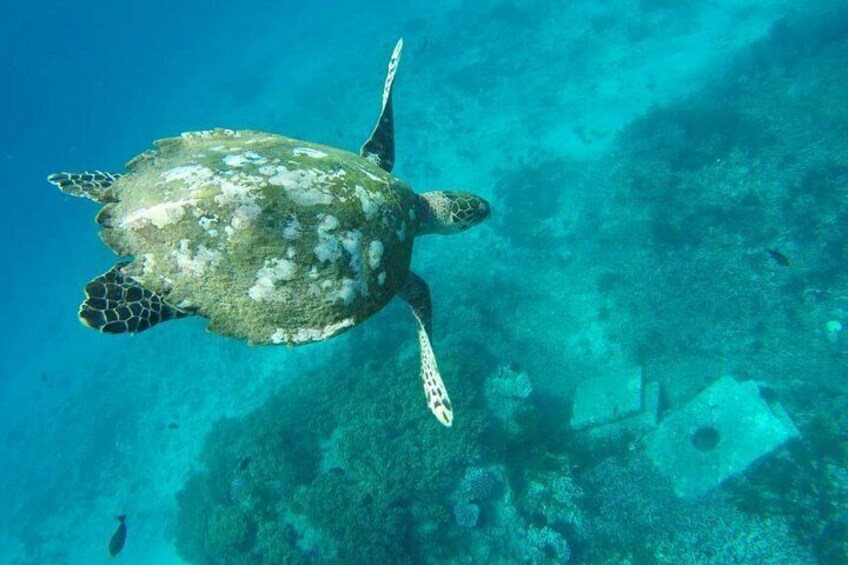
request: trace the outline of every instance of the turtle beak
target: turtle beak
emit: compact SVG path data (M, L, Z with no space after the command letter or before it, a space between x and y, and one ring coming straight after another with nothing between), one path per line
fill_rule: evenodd
M489 217L491 211L489 203L484 199L480 198L478 205L474 212L475 218L475 223L479 223L483 221Z

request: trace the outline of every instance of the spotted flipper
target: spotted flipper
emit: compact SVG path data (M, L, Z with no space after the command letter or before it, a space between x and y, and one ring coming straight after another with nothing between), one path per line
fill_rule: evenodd
M381 114L370 137L361 148L360 155L375 162L387 172L391 172L395 159L392 98L393 83L398 66L403 45L402 39L396 44L388 66L388 70L384 85Z
M122 270L129 262L123 261L116 264L106 273L89 282L85 288L86 298L80 307L79 318L86 325L105 333L139 333L163 321L185 317L188 313L166 303L161 296L142 287L124 274Z
M110 187L122 174L97 171L79 173L72 173L62 172L49 175L47 180L58 187L63 193L78 197L86 197L98 203L105 203L115 201Z
M420 348L421 366L421 375L428 407L440 423L448 427L452 426L453 416L452 406L442 379L438 369L430 338L432 334L431 323L431 303L429 289L425 281L417 275L410 272L399 294L408 302L418 325L418 336Z

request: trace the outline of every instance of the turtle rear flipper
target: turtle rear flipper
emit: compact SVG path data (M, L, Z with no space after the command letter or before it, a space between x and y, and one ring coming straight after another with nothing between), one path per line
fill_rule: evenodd
M116 201L111 190L112 185L122 174L97 171L88 171L90 172L74 173L62 172L49 175L47 181L55 185L64 193L78 197L86 197L101 204Z
M86 325L105 333L139 333L163 321L185 317L190 314L165 302L161 295L144 288L124 274L122 270L129 262L123 261L115 264L108 272L90 281L85 287L86 298L79 308L79 319Z

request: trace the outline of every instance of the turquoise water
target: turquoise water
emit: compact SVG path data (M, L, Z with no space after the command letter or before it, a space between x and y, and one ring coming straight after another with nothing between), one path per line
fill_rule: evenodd
M0 240L4 261L0 369L0 493L0 563L109 563L109 541L125 513L128 539L116 561L146 563L848 563L848 268L848 73L848 13L843 2L618 0L609 2L431 0L427 2L324 2L319 6L260 1L218 10L196 1L125 6L38 1L8 8L0 26L4 87L0 93L0 154L6 173ZM117 258L97 237L96 203L63 195L44 179L53 171L117 171L156 139L217 127L269 131L357 152L374 127L388 58L399 37L406 43L393 95L397 157L394 173L417 191L462 188L490 200L492 218L464 234L418 239L411 267L429 283L433 305L433 344L456 417L448 430L429 413L420 384L416 323L400 299L352 330L325 342L295 348L254 346L206 332L202 317L173 321L134 336L104 336L77 322L85 282L109 269Z

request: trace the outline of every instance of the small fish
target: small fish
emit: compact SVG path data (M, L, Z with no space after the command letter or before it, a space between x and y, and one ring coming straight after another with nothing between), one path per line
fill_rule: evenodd
M126 519L126 515L123 514L115 517L120 523L118 527L112 536L109 543L109 550L110 556L115 557L122 551L125 543L127 534Z
M779 251L775 249L768 249L767 247L766 251L775 262L782 267L786 267L790 266L790 262L788 258L784 254Z
M246 481L245 474L250 464L251 460L250 456L245 456L240 460L233 473L233 477L230 482L230 498L234 502L241 498L244 492Z
M171 430L175 430L179 428L180 427L179 423L175 422L170 422L167 426L167 428Z
M240 496L244 489L246 482L244 476L240 474L236 474L230 482L230 493L231 499L235 500Z

